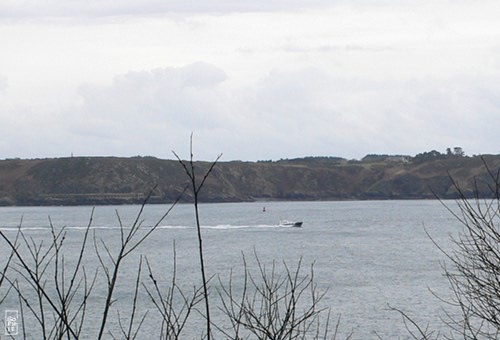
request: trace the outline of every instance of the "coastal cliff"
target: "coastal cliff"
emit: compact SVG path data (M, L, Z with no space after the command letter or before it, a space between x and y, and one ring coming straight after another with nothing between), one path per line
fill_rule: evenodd
M500 167L500 155L485 155L481 157L451 156L430 152L413 157L405 156L371 155L359 160L348 160L336 157L311 157L273 161L244 162L240 161L218 162L199 197L202 202L228 202L266 200L337 200L402 199L455 198L456 194L451 178L457 182L465 193L472 195L475 190L482 196L492 195L489 186L491 179L489 171L495 175ZM91 205L141 203L152 188L151 203L172 202L181 194L187 182L181 165L175 160L165 160L152 157L119 158L115 157L73 157L65 158L23 160L19 159L0 160L0 205ZM210 162L196 162L195 166L201 173L210 167ZM187 192L181 200L190 201L191 197Z

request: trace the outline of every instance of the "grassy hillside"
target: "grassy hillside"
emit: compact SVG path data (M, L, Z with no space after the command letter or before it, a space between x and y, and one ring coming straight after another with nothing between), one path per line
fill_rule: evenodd
M481 157L470 157L431 155L426 157L384 156L373 155L360 161L349 161L341 158L319 157L263 162L219 162L208 179L201 197L201 201L212 202L266 200L337 200L360 199L403 199L434 198L434 193L442 198L453 198L455 193L449 174L458 182L465 191L472 194L476 186L483 197L491 193L488 187L490 177ZM173 160L163 160L151 157L118 158L114 157L76 157L70 158L23 160L0 160L0 205L30 205L117 204L142 202L146 193L155 187L151 202L156 203L174 201L182 191L187 181L180 164ZM488 155L483 157L491 171L496 173L500 167L500 155ZM208 169L209 163L197 162L195 167L201 171ZM188 194L182 199L189 200Z

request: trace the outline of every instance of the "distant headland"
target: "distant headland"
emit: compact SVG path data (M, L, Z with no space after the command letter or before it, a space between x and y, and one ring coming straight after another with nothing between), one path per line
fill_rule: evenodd
M200 197L201 202L228 202L286 200L363 200L456 198L456 191L452 179L457 183L466 195L491 196L491 176L497 176L500 166L500 155L465 156L460 147L443 153L434 150L413 156L397 155L368 155L360 160L349 160L337 157L310 157L272 161L245 162L241 161L218 162L206 183ZM152 157L69 157L46 159L12 159L0 160L0 205L8 206L55 205L93 205L142 203L147 193L153 190L149 203L165 203L174 201L182 193L187 181L181 165L175 160L165 160ZM194 163L200 171L207 170L211 163L201 161ZM191 195L186 192L181 201L191 201Z

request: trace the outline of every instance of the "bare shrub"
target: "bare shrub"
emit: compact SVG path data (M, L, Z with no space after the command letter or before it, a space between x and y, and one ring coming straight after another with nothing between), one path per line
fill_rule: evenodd
M88 256L88 242L91 237L91 228L93 220L93 211L78 250L65 249L77 254L77 261L68 266L64 249L68 229L64 227L57 229L50 220L50 235L48 245L43 239L38 241L24 233L20 225L13 241L0 229L0 237L11 250L11 254L3 271L0 283L9 282L8 292L14 291L18 293L22 320L26 312L34 318L39 327L40 337L44 339L77 339L82 337L85 324L88 318L89 300L100 274L104 273L106 288L104 302L100 311L102 315L96 328L98 331L94 338L100 339L104 337L111 307L114 302L114 291L119 278L120 269L124 259L137 249L156 229L178 202L174 202L161 218L148 230L141 228L143 211L149 197L148 195L131 226L125 227L117 212L120 234L120 244L116 253L110 248L106 240L97 237L94 229L93 242L99 265L89 273L84 261ZM121 316L117 315L122 335L127 339L134 338L138 331L133 327L136 309L138 285L142 263L140 262L132 308L127 329L123 326Z
M462 229L458 236L451 236L452 250L445 249L429 236L439 250L444 254L446 261L442 263L443 272L448 281L450 289L450 297L438 297L445 305L446 316L442 319L447 333L439 333L418 325L412 318L399 309L391 308L401 314L411 336L415 339L433 339L441 337L450 338L477 339L500 339L500 169L493 172L483 158L484 165L487 170L488 178L475 181L475 189L471 198L471 193L462 191L460 184L449 176L458 195L455 208L448 206L445 202L441 201L446 208L457 220L462 225ZM479 193L485 191L478 188L488 187L491 194L489 198L481 198Z
M189 161L185 162L174 152L173 153L182 166L189 181L188 187L190 188L193 195L193 203L195 215L198 245L199 250L198 252L200 264L200 271L202 280L203 294L205 305L206 331L206 335L208 340L212 337L211 326L209 297L208 286L208 281L205 268L203 246L203 241L201 229L201 225L199 215L199 194L217 162L222 157L222 153L211 164L207 171L202 174L198 174L195 168L195 165L193 151L193 136L191 133L190 144L190 156ZM198 175L201 175L202 179L198 181Z
M160 329L160 339L180 339L183 331L192 313L197 305L203 298L203 294L201 288L193 287L192 293L188 294L182 290L177 281L177 270L175 241L173 247L174 249L172 275L170 285L165 288L161 287L162 283L158 281L149 263L146 258L148 270L148 276L150 280L150 285L143 283L143 286L158 312L161 316L162 323Z
M243 256L243 265L244 277L243 282L237 282L243 286L235 287L232 271L226 284L219 278L218 294L221 302L220 310L226 315L230 322L230 327L216 326L224 335L232 339L256 338L265 339L335 339L339 323L336 324L334 333L330 335L330 308L320 308L320 303L327 291L320 292L315 282L313 265L310 266L308 275L303 273L302 259L299 259L296 267L292 269L283 261L282 270L278 270L276 262L272 261L270 268L263 264L255 252L254 257L258 270L257 274L252 273L247 263L245 256ZM322 314L327 314L324 318Z
M475 198L467 199L466 194L461 189L458 183L453 182L459 197L457 201L458 212L448 209L463 226L462 232L456 237L452 237L453 251L447 251L439 248L448 260L449 265L443 265L444 273L448 280L451 290L451 299L445 301L460 310L460 318L451 317L447 323L454 333L469 339L483 338L488 339L498 339L500 332L500 199L500 169L495 173L484 163L490 177L488 181L480 183L476 182ZM491 199L480 199L477 188L479 184L488 186L491 193Z

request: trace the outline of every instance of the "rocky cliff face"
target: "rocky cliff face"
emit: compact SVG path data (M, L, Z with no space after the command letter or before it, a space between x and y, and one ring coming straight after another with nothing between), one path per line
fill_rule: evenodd
M458 183L465 192L471 194L476 190L483 196L490 195L491 176L483 161L487 164L490 172L495 176L500 166L500 155L490 155L482 157L445 157L433 159L394 157L370 157L361 161L349 161L342 159L325 157L284 160L273 162L221 162L216 165L203 190L200 199L207 202L266 200L339 200L362 199L409 199L441 197L452 198L456 195L450 176ZM24 160L0 160L0 205L33 205L110 204L141 203L148 192L153 189L151 203L171 202L176 199L183 190L187 181L180 164L173 160L163 160L151 157L118 158L112 157L77 157L71 158ZM207 170L211 164L197 161L196 166L200 173ZM188 193L183 196L183 201L189 201L191 197Z

